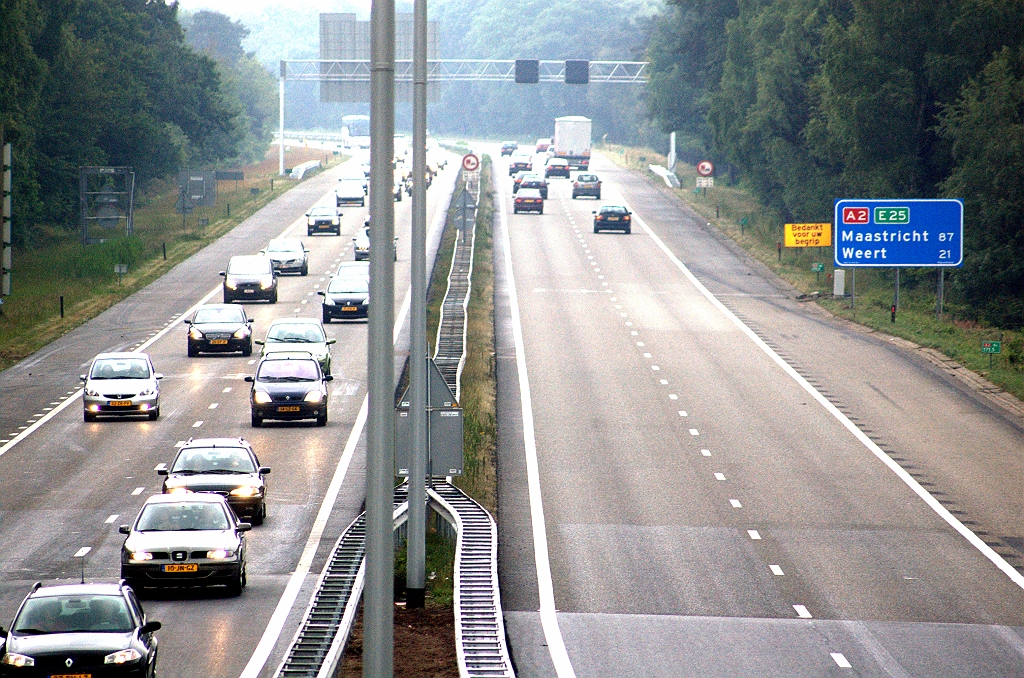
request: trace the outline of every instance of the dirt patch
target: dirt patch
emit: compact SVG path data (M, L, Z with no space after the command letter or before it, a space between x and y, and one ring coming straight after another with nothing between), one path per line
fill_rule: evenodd
M458 678L459 674L456 658L454 614L452 608L440 607L430 607L410 610L396 606L394 621L394 678ZM363 637L362 616L360 612L350 638L343 664L337 675L346 678L358 678L362 676Z

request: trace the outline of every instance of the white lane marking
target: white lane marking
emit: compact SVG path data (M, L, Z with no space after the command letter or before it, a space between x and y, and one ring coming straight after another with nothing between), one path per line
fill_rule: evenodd
M781 567L773 564L774 565L769 565L770 571L776 576L784 576L784 573Z
M714 475L715 479L719 481L725 481L726 479L725 475L724 474L719 472L715 472Z
M82 547L75 553L73 557L78 558L83 557L91 551L91 547Z
M562 635L559 628L555 604L539 475L538 454L532 412L532 400L525 356L525 347L514 274L506 212L505 191L498 191L506 274L521 399L523 431L534 546L535 561L537 573L541 623L548 649L558 678L574 678L576 674L569 659Z
M638 336L638 332L636 331L632 331L630 332L631 336Z
M115 522L119 517L119 514L112 514L103 522L106 524L111 524Z
M751 540L761 540L761 536L757 530L748 530L747 532Z
M222 392L224 393L228 393L232 391L232 387L225 387Z
M842 653L832 652L834 653L830 653L831 657L840 668L852 668L852 666Z
M1024 589L1024 576L1014 568L943 506L903 468L886 454L855 424L759 337L706 288L651 229L642 218L634 215L634 219L669 259L698 291L788 375L798 384L915 493L921 500L1019 587ZM633 211L627 203L626 208Z
M628 317L627 313L623 312L619 313L620 317Z
M795 604L793 607L797 614L799 618L809 619L813 617L808 610L804 605Z
M678 400L678 396L675 394L669 394L669 399L672 400Z
M682 410L678 411L678 415L681 417L687 417L688 415L689 414L685 411Z
M179 448L183 446L188 442L186 441L177 441L174 446L174 447Z
M300 304L307 304L308 302L308 300L304 299L300 301ZM300 309L296 309L296 312L300 311L298 310Z
M664 385L668 385L668 381L665 379L661 379L660 382L660 384Z
M248 361L247 362L248 365L252 365L255 364L256 360L254 359L252 359Z
M202 426L204 422L203 420L199 420L195 422L194 422L192 426L194 428L198 428Z
M602 280L606 277L603 275L598 275L597 278L601 280Z
M645 353L644 352L643 357L647 358L651 358L653 354L649 353ZM638 342L637 341L638 345L642 346L643 344L642 342Z
M710 457L712 455L711 454L710 450L705 449L701 449L701 454L706 457Z
M132 496L136 496L141 495L142 492L145 491L145 487L136 487L131 493Z
M209 409L211 410L216 409L219 407L219 403L211 403L208 408Z
M730 503L733 508L738 508L736 509L742 508L742 505L740 501L735 499L729 499Z
M660 367L656 365L652 365L651 367L652 371L660 371Z
M154 467L154 471L160 471L166 469L167 467L166 463L162 462L161 462Z
M691 428L690 430L689 428L689 432L691 436L697 436L699 435L699 431L696 429Z

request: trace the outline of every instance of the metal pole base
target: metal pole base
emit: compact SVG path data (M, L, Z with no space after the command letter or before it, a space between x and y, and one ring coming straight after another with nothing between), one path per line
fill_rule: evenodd
M421 609L425 607L425 589L412 589L406 588L406 609Z

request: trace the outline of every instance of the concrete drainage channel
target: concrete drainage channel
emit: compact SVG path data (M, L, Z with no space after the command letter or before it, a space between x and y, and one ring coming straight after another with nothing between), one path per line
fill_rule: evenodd
M497 568L497 530L493 518L482 506L449 482L434 480L427 492L428 505L457 532L456 547L454 604L457 659L460 675L465 678L511 678L515 676L507 646L501 607ZM365 562L365 514L361 514L340 536L324 569L295 638L275 676L279 678L334 678L342 661L363 591ZM462 214L457 215L460 227L438 330L438 341L435 359L445 380L458 399L461 368L465 359L466 307L469 301L479 185L476 181L471 201L462 201ZM408 486L403 484L395 489L394 525L396 529L406 522Z

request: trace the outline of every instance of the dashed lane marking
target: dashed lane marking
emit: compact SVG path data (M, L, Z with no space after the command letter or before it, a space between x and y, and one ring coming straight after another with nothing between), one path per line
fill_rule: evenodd
M211 403L208 408L209 409L211 410L216 409L219 407L219 403Z
M685 411L682 410L678 411L678 415L681 417L687 417L688 415L689 414Z
M103 522L106 524L112 524L119 518L119 514L112 514Z
M773 564L769 566L770 571L776 576L784 576L784 573L781 567Z
M92 550L91 547L82 547L77 551L73 557L78 558L84 557L87 554Z
M185 445L187 441L177 441L174 446L175 448L179 448Z
M852 665L850 663L842 653L832 652L834 653L829 653L831 657L840 668L852 668Z
M700 432L696 429L692 428L688 430L691 436L698 436Z
M249 365L255 364L256 360L254 359L250 360L246 363Z
M202 426L204 422L203 420L198 420L191 426L194 428L198 428Z
M162 462L161 462L154 467L154 471L160 471L166 469L167 467L166 463Z
M714 475L715 479L719 481L725 481L726 479L725 475L723 473L719 472L715 472Z
M222 392L225 393L229 393L232 391L232 387L225 387Z
M730 503L733 508L738 508L736 509L742 508L742 505L740 501L735 499L729 499Z
M664 385L668 385L668 380L664 379L660 379L660 384Z
M761 540L761 536L757 530L747 530L747 532L751 540Z
M712 456L710 450L706 449L701 449L701 452L702 456L708 457Z
M809 619L813 617L808 610L804 605L794 604L793 607L796 612L798 617L804 619Z
M136 487L131 493L132 496L136 496L141 495L144 490L145 492L145 487Z

